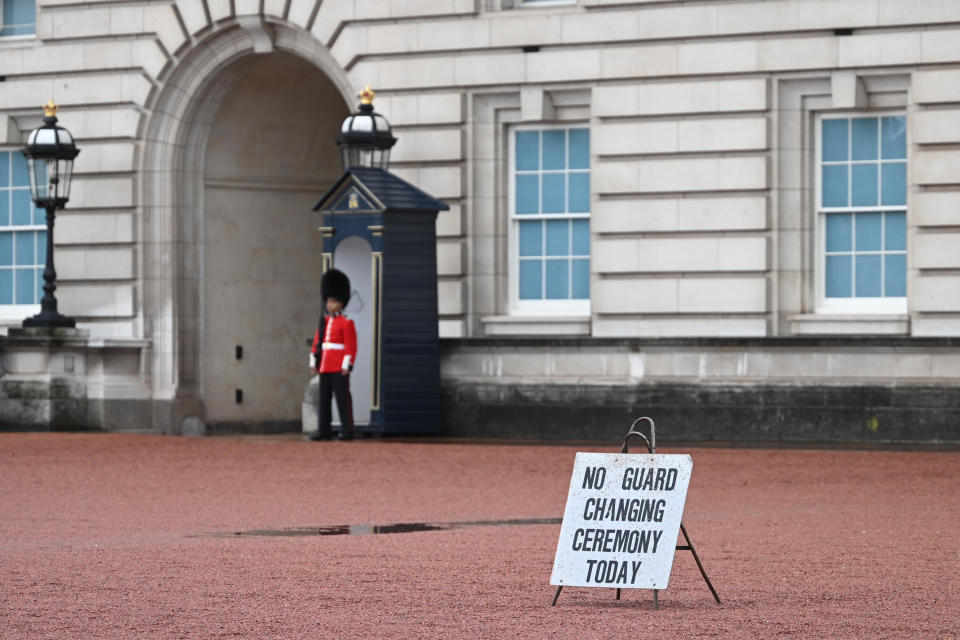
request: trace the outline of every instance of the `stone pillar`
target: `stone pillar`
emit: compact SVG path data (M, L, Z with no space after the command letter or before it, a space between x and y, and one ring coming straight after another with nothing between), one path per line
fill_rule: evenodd
M88 332L84 329L35 327L31 328L12 328L0 344L2 367L0 371L0 429L42 431L89 429L98 428L88 420L86 378L86 353L88 346Z

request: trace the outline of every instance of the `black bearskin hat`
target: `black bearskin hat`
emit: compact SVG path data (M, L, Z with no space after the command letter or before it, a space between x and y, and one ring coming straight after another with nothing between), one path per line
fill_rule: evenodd
M341 302L344 308L346 307L350 297L350 282L348 277L341 271L332 267L322 275L321 288L322 298L324 302L331 297Z

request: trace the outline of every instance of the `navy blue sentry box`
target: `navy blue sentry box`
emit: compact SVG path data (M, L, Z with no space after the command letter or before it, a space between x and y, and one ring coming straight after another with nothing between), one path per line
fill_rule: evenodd
M438 328L436 236L435 224L437 213L450 207L384 169L351 166L312 209L322 214L323 272L334 266L347 274L351 282L351 298L345 312L356 324L358 336L357 362L350 380L356 431L385 435L438 434L442 426Z

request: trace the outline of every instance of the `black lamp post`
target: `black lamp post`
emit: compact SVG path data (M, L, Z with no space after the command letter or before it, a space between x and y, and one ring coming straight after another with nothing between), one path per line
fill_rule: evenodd
M44 282L40 313L23 321L23 327L75 327L75 320L60 314L57 309L57 301L54 295L56 275L54 267L54 223L56 209L64 207L69 198L73 161L79 152L70 133L66 129L57 126L56 106L51 100L44 108L44 125L30 132L26 146L21 150L27 161L33 203L46 210L46 259L43 274Z
M342 125L341 132L336 141L341 149L341 156L344 171L353 167L379 168L384 170L388 169L390 149L398 140L392 135L389 123L381 114L374 112L372 102L375 94L368 85L360 94L361 102L359 110L346 118Z

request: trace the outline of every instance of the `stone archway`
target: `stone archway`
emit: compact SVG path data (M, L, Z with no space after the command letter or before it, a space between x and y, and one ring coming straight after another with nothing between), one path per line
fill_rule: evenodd
M198 44L167 76L156 98L144 138L141 244L144 336L151 338L150 366L154 400L154 427L164 432L179 432L186 417L217 425L263 429L297 425L306 375L306 339L312 332L320 306L309 291L318 291L320 247L309 208L339 173L334 133L347 112L348 97L353 94L344 73L325 49L304 31L280 24L271 26L271 48L236 24L227 25ZM316 240L316 270L312 274L309 241ZM289 229L302 225L298 235Z
M328 81L314 66L288 53L275 53L255 58L237 76L224 97L211 128L204 156L203 217L203 244L201 382L208 426L222 425L234 429L244 424L256 424L258 428L294 429L299 428L303 388L308 376L306 339L310 338L322 308L318 287L322 255L317 216L310 208L340 174L339 154L334 140L348 112Z

